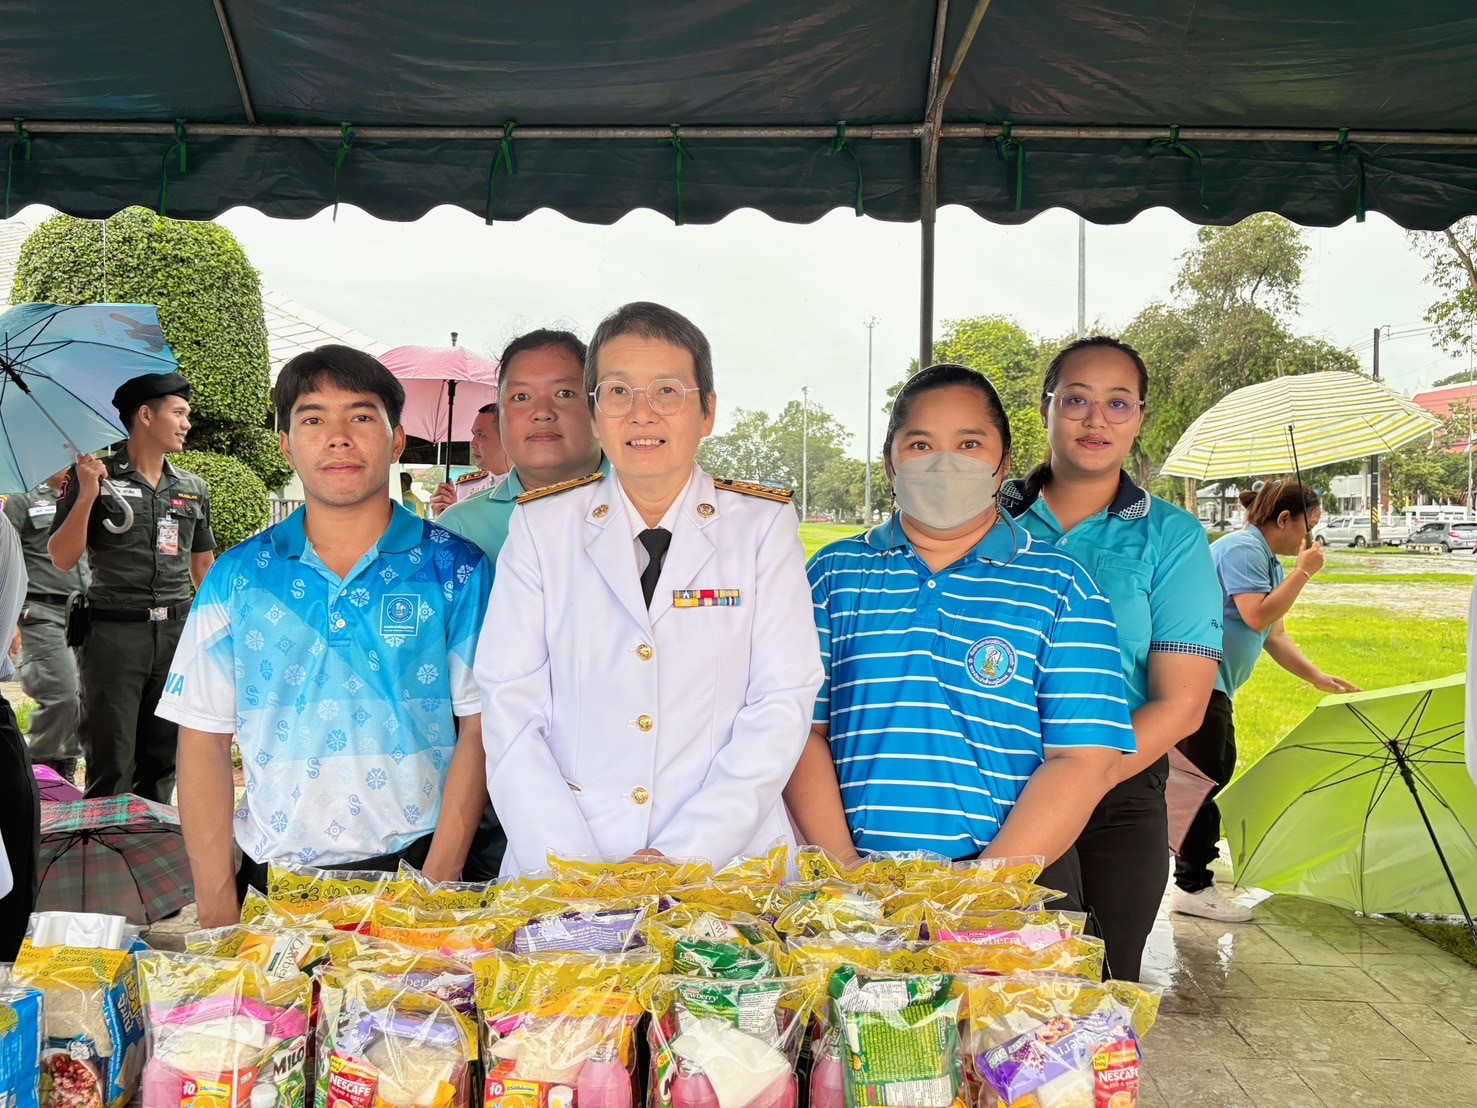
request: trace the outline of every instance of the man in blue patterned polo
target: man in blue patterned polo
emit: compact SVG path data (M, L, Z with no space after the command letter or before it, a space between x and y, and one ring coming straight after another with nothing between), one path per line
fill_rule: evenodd
M437 880L457 879L486 800L479 695L470 670L493 571L481 549L392 502L388 474L404 448L403 388L376 359L345 346L325 346L292 359L283 369L273 394L284 452L303 482L306 505L281 523L225 552L205 579L179 643L158 712L179 724L179 809L203 928L235 922L245 886L264 887L268 863L392 870L405 858ZM229 742L236 735L242 758L246 794L234 805Z

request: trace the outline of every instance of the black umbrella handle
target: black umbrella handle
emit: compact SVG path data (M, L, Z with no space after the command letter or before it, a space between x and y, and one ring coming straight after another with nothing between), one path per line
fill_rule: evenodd
M1412 796L1466 923L1474 939L1477 939L1477 926L1464 900L1456 880L1422 802L1409 763L1397 739L1387 740L1387 745L1395 760L1400 774Z

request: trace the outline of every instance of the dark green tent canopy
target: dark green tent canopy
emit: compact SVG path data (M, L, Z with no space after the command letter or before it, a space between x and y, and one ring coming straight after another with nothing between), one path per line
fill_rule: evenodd
M1335 225L1367 208L1409 227L1440 228L1477 209L1477 10L1469 0L1197 3L1192 0L952 0L502 0L215 0L70 0L62 5L0 0L0 109L17 120L5 162L9 210L33 201L94 217L137 203L200 219L243 204L276 216L304 217L340 200L389 219L413 219L440 203L512 220L547 206L580 220L605 223L643 206L694 222L710 222L744 206L797 222L860 203L875 218L928 221L932 197L1010 223L1059 205L1104 223L1164 205L1197 222L1224 223L1267 209L1308 225Z

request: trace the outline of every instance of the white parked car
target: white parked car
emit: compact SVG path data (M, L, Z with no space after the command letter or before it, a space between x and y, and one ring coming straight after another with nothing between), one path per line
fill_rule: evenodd
M1368 514L1356 515L1324 516L1314 531L1314 540L1325 546L1347 546L1363 547L1371 542L1371 529ZM1383 530L1380 538L1384 539Z

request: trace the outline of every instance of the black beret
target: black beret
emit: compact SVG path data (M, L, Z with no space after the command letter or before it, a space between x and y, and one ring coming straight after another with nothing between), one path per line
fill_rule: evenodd
M116 390L111 402L121 415L130 416L140 405L157 398L174 395L189 399L191 384L177 372L143 374L127 381Z

